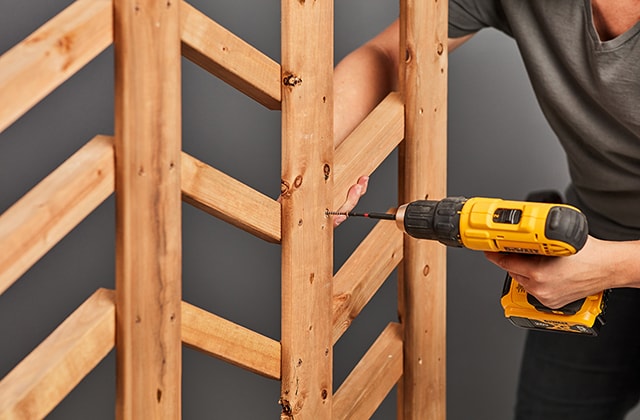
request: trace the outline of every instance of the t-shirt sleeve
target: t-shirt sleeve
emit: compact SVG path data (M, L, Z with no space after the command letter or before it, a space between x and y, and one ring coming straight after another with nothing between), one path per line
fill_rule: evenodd
M510 30L503 11L501 0L449 0L449 18L448 33L450 38L456 38L477 32L482 29L488 27L494 27L510 35Z

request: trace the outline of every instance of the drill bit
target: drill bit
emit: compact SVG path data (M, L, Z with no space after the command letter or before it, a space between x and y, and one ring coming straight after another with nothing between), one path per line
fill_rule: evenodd
M362 217L376 219L393 220L397 219L395 213L382 213L370 212L366 213L348 212L326 211L326 212L327 215L341 215L349 217Z

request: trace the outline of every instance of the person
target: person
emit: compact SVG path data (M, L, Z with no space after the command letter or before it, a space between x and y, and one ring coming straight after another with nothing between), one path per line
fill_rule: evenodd
M452 52L483 28L493 27L515 40L542 111L566 152L571 181L566 192L567 201L578 207L587 215L590 235L584 248L574 256L559 258L539 258L514 254L486 253L488 260L509 272L527 291L549 307L555 308L610 288L605 324L598 338L536 331L528 332L522 359L515 411L516 419L553 419L610 420L623 418L640 399L640 221L640 0L449 0L449 48ZM335 140L337 146L377 103L397 84L399 25L397 21L378 35L346 56L335 68ZM363 177L349 189L346 201L339 211L350 211L366 191L369 178ZM334 227L344 221L344 217L335 217Z

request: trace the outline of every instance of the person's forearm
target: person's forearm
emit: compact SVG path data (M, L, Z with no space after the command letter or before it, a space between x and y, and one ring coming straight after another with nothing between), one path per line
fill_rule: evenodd
M396 22L372 40L350 53L336 66L334 74L334 145L337 147L384 97L390 92L395 89L397 84L398 62L397 56L398 46L398 30Z
M371 40L345 57L335 68L334 77L334 147L338 146L386 95L397 88L400 56L399 51L399 22L397 20ZM448 52L452 51L472 37L473 33L463 37L448 40Z
M385 63L386 57L378 50L372 47L364 47L355 51L344 59L336 68L334 79L334 146L338 146L383 98L392 90L394 85L393 72Z
M603 259L609 260L610 265L616 268L617 272L611 280L611 287L629 287L640 288L640 241L625 241L623 242L612 242L608 248L607 255L603 256Z

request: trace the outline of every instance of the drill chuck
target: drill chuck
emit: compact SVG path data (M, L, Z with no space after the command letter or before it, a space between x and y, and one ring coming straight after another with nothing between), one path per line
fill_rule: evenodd
M400 206L396 213L396 222L399 228L411 236L420 239L424 239L437 240L446 245L456 247L462 247L463 245L460 239L460 213L467 199L463 197L449 197L441 200L422 200L416 201Z

